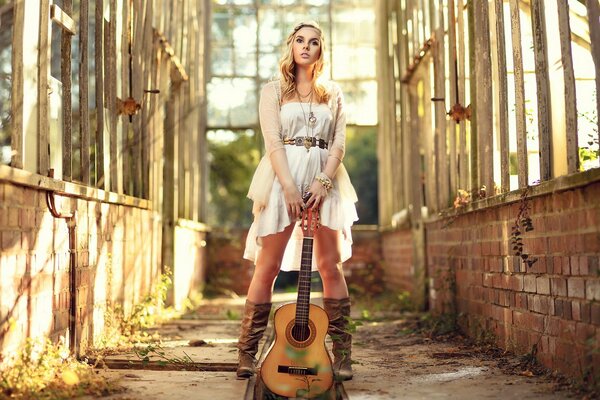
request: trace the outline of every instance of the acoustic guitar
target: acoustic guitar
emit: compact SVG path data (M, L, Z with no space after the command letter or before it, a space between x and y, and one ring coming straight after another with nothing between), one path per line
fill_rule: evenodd
M266 387L275 394L286 397L295 397L312 398L322 394L331 388L333 380L332 362L325 345L325 339L329 322L326 312L320 307L310 303L311 270L313 247L313 235L319 224L319 210L306 209L303 213L301 223L303 234L303 241L301 263L298 285L297 302L286 304L275 310L274 319L275 340L269 350L260 370L261 377Z

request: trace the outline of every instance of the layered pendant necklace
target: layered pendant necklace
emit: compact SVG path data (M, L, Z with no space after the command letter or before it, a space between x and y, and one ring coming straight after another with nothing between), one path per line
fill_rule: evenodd
M296 91L302 111L305 124L307 128L307 135L304 139L304 145L308 153L312 145L314 134L314 129L316 125L317 119L312 111L312 107L313 89L305 96L301 96L297 88L296 87ZM309 107L308 120L304 109L302 99L309 97Z

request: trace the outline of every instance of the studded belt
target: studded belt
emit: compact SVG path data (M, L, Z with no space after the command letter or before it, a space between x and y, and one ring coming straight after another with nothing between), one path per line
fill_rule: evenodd
M323 149L327 149L328 145L326 141L322 139L318 139L314 137L298 137L294 138L285 138L283 141L284 144L290 145L303 146L307 149L311 147L318 147Z

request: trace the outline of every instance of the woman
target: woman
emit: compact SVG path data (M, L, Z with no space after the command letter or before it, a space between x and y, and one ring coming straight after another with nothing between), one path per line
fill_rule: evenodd
M266 84L262 91L259 105L260 123L265 142L266 152L254 175L248 195L254 202L253 210L255 217L247 238L244 257L255 262L255 269L248 292L238 344L239 354L238 377L247 378L255 373L257 346L267 325L274 281L280 269L285 270L299 269L301 253L302 233L297 224L304 206L320 210L320 227L314 234L313 269L317 266L323 283L324 296L323 303L330 320L328 332L333 337L334 371L337 380L352 379L351 358L351 336L346 330L350 309L348 291L341 264L351 256L351 242L350 227L357 218L355 204L357 197L342 163L345 146L345 117L342 93L336 84L318 80L323 71L324 38L318 23L310 22L297 25L287 38L287 50L279 64L281 79ZM305 204L302 197L306 192L309 197Z

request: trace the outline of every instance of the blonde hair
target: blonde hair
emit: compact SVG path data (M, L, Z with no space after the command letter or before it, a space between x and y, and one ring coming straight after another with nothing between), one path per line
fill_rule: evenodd
M295 70L296 66L293 55L293 43L297 33L301 28L308 27L315 29L319 34L320 54L314 66L313 72L312 83L314 87L315 98L318 103L328 103L330 95L326 87L319 81L319 77L322 75L324 67L324 49L325 45L323 32L317 22L312 21L307 22L302 22L295 26L293 30L289 35L286 41L287 48L279 62L279 68L282 81L282 99L288 98L293 96L296 89Z

